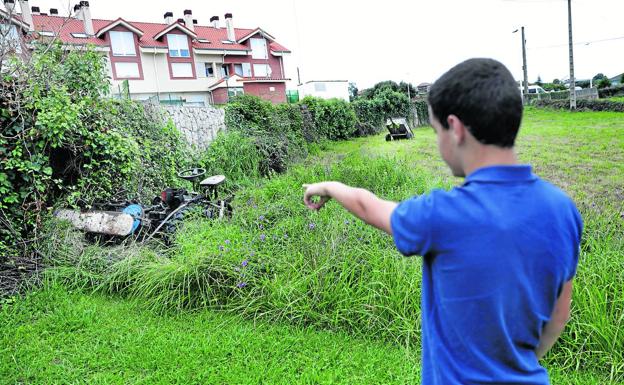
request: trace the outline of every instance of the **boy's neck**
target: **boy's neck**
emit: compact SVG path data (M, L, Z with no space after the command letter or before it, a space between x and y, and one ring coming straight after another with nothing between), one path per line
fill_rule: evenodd
M514 165L519 163L514 148L504 148L492 145L480 145L476 150L467 153L463 161L463 165L464 175L469 175L474 171L480 168L499 165Z

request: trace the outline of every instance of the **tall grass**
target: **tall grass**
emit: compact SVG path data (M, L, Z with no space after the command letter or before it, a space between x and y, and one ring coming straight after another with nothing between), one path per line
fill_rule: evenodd
M407 163L409 155L368 157L358 150L327 162L316 160L294 167L286 174L267 179L260 187L250 185L239 192L234 203L235 215L230 221L189 221L178 234L173 246L167 249L157 243L144 248L135 245L113 248L83 245L70 228L56 227L57 244L51 241L56 268L48 270L48 277L81 287L87 287L140 299L148 307L161 311L205 308L222 309L249 317L348 332L357 335L394 341L406 346L417 347L420 342L420 294L421 260L417 258L403 258L397 252L390 237L357 221L335 203L318 212L309 211L302 205L302 184L322 180L338 180L369 189L387 199L398 200L436 188L450 188L448 182L421 170L398 166ZM596 209L593 205L582 204L581 209L585 222L584 242L574 289L572 319L562 338L548 358L548 365L563 370L590 370L605 373L614 381L624 381L624 225L620 207Z

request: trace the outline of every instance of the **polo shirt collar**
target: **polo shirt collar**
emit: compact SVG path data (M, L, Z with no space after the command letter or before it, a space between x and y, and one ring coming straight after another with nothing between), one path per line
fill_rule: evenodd
M532 173L532 169L531 165L501 165L499 166L490 166L477 169L465 178L465 183L478 181L479 182L524 182L534 180L538 178Z

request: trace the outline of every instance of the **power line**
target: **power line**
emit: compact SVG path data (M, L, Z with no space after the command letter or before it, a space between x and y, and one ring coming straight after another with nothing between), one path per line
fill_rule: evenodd
M596 40L586 41L574 43L573 45L577 46L582 45L589 45L595 43L605 42L610 41L620 40L624 39L624 36L618 36L620 37L615 37ZM567 44L556 44L558 45L554 45L535 47L528 47L529 50L546 49L553 48L566 47L569 45Z

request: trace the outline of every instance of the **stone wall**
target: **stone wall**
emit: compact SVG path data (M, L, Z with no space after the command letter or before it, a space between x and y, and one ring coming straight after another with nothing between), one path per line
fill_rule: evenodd
M145 108L148 114L152 114L161 118L166 123L170 118L189 143L198 150L205 150L214 139L219 132L226 129L225 122L225 113L223 109L215 108L210 106L206 107L182 106L168 106L150 103L146 103Z

